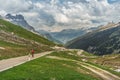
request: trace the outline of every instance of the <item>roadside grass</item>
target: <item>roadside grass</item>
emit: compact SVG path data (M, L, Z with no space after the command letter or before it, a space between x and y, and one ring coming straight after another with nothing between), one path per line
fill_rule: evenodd
M4 71L0 73L0 80L99 80L97 79L96 78L91 76L92 75L84 74L79 72L73 68L66 66L64 65L68 65L74 67L76 66L73 62L67 61L58 60L50 59L43 57L36 59L26 63L19 66L17 66L8 70Z
M0 53L0 60L10 58L21 56L28 55L29 54L31 49L34 48L36 54L37 53L48 51L51 51L52 49L48 46L42 46L33 44L32 46L30 45L20 45L8 42L7 42L0 40L0 47L2 47L6 48L2 50L1 48Z
M18 47L13 48L9 47L5 47L5 50L0 50L0 60L5 59L16 57L28 55L30 53L30 49L32 49L32 47L29 48L25 47L20 47L16 48ZM47 51L51 51L52 49L48 47L44 46L42 48L40 47L35 48L34 51L35 49L35 54Z
M29 51L25 49L27 48L26 47L22 45L15 44L13 43L7 42L0 40L0 47L4 47L6 49L0 50L0 60L3 59L5 59L19 56L26 55L26 51Z

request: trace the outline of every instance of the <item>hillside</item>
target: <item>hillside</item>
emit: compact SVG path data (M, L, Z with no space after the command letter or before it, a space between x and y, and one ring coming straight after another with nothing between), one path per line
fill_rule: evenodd
M82 49L91 53L97 54L100 55L107 54L116 53L120 53L120 44L119 46L120 42L120 23L114 24L115 23L110 23L102 27L97 30L86 34L81 37L75 39L67 43L66 46L67 48L71 48Z
M19 26L13 24L9 22L5 21L1 19L0 20L0 59L8 58L12 57L25 55L29 53L30 49L34 48L36 53L43 51L46 51L51 50L50 47L50 46L54 46L55 44L52 42L36 34L26 30L26 29L23 28Z

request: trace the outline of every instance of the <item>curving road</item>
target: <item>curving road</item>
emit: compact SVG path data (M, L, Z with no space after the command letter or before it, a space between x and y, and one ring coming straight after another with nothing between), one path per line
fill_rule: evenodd
M34 55L34 58L30 57L29 55L20 57L13 58L2 60L0 62L0 72L4 71L5 70L9 69L13 67L24 63L31 60L44 56L51 53L52 51L48 52L45 52L37 54Z

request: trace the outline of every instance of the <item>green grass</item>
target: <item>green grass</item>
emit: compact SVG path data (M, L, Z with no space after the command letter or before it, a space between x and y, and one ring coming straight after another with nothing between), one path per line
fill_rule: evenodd
M82 54L84 54L86 56L96 56L94 54L86 52L85 50Z
M1 40L0 41L0 46L3 47L7 46L8 47L25 47L25 46L12 43Z
M57 52L53 52L52 54L49 55L52 56L56 56L64 58L76 60L81 61L81 58L78 56L76 56L76 52L74 51L61 51ZM74 55L69 55L71 54L73 54ZM69 54L69 53L70 53L70 54Z
M9 47L5 47L5 50L0 50L0 60L10 58L22 56L27 55L30 53L30 49L32 49L32 47L11 47L7 46ZM34 47L35 52L36 54L39 53L47 51L51 51L52 49L46 46L42 46L42 49L39 45L38 47Z
M4 50L0 50L0 60L14 57L22 56L27 54L28 48L27 50L26 46L16 44L8 42L7 42L0 40L0 47L4 47L6 49Z
M68 65L73 66L73 63L72 62L64 61L56 60L52 59L48 59L44 57L40 58L39 58L35 60L31 61L21 65L5 71L0 73L0 80L99 80L89 75L83 74L69 67L64 66L63 64L67 64Z

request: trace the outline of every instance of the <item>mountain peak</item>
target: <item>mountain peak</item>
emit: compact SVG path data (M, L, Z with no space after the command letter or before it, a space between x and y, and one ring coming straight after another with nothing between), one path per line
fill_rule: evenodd
M4 17L7 19L18 20L24 20L25 22L24 16L19 14L14 15L10 14L8 14Z
M24 19L23 15L19 15L21 14L17 15L16 14L16 18L20 19Z
M23 15L19 14L14 14L16 15L11 14L7 14L5 17L5 19L6 19L11 22L17 25L19 25L26 29L30 30L35 31L33 27L28 24L26 20L25 20Z

